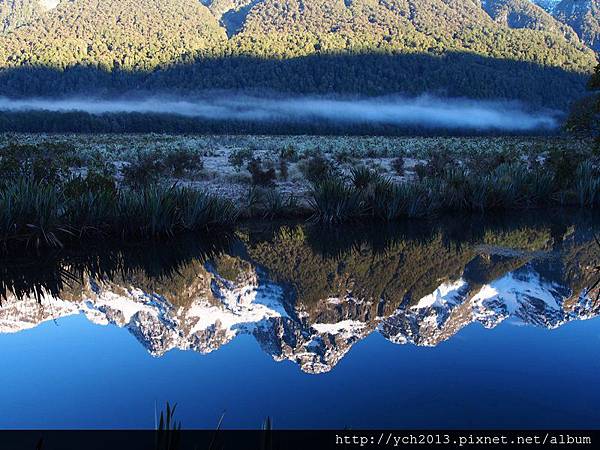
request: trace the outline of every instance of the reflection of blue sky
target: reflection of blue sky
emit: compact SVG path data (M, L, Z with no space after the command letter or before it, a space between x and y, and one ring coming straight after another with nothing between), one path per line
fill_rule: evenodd
M292 362L274 362L250 336L241 336L209 355L175 350L155 359L123 328L94 325L81 315L43 324L31 330L0 336L0 358L2 362L0 400L3 410L0 427L149 427L154 425L154 403L178 402L178 416L186 427L214 427L223 410L227 411L224 422L225 427L258 427L266 415L273 417L275 427L556 427L596 427L600 420L600 392L596 387L600 374L600 319L568 323L555 330L515 326L505 323L490 331L477 324L466 327L456 336L434 348L392 344L376 333L357 343L331 372L319 375L305 374Z

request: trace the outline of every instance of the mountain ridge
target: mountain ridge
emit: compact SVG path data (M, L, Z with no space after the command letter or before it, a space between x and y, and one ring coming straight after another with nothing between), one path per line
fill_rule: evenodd
M3 0L0 11L24 7L14 2L28 2L38 10L28 24L15 27L0 38L0 66L10 67L27 64L55 67L66 67L78 64L91 64L111 69L121 67L139 70L146 70L199 57L234 55L286 58L322 53L359 52L443 53L449 51L464 51L501 58L510 58L586 71L593 63L593 58L570 27L560 23L542 9L526 0L489 0L485 6L473 0L353 0L284 0L219 0L202 3L196 0L107 0L103 2L92 0L64 0L49 9L34 0ZM500 19L507 7L514 16L516 7L523 24Z

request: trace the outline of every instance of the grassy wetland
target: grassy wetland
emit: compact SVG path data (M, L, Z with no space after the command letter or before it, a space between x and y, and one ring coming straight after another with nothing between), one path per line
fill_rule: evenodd
M397 221L406 218L429 218L452 213L490 213L506 210L561 207L596 208L600 203L600 152L591 140L555 137L483 137L427 138L272 136L100 135L45 135L6 134L0 136L0 245L3 252L75 245L85 240L120 239L134 240L161 239L184 233L229 228L244 220L294 218L330 224L358 221Z

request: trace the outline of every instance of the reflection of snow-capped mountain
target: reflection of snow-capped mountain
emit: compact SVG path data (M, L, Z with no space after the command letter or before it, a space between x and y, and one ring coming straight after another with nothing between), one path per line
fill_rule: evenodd
M482 286L471 286L462 278L452 283L444 283L432 294L424 298L408 310L399 310L382 322L380 328L381 333L393 342L402 343L408 342L420 345L434 346L450 337L463 327L477 321L487 328L492 328L508 318L527 324L548 328L555 328L571 320L581 320L594 317L600 314L600 305L584 292L579 294L573 293L566 287L558 283L545 279L530 265L526 265Z
M566 285L546 278L535 264L529 263L486 284L479 285L463 277L453 282L444 282L433 292L409 306L403 306L387 317L358 319L348 315L348 310L358 311L371 306L370 302L355 299L350 295L343 298L324 298L318 306L320 319L311 321L310 315L293 307L285 288L273 282L258 269L249 270L235 281L224 278L209 264L205 265L201 283L208 281L209 289L204 291L185 306L175 306L162 296L133 287L118 286L111 282L91 280L84 287L81 299L67 300L47 298L39 305L34 299L18 301L9 298L0 309L0 333L10 333L31 328L42 322L81 313L96 324L112 324L126 328L156 357L174 348L208 353L217 349L241 334L253 335L264 351L272 355L275 360L291 360L309 374L330 371L355 343L376 329L391 342L431 346L449 338L469 323L478 322L490 329L508 318L541 327L555 328L568 321L593 317L600 314L600 304L584 293L573 293Z

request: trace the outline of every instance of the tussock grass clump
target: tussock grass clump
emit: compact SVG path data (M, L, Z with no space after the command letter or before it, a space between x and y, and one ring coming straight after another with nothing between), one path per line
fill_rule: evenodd
M15 240L24 242L35 247L46 245L58 247L62 246L59 236L68 232L68 227L62 220L64 209L63 195L53 186L38 181L18 180L16 182L7 184L0 190L0 231L2 241Z
M181 215L181 223L184 229L188 231L197 231L215 226L220 226L231 227L237 222L240 212L233 202L195 190L187 189L182 192Z
M590 161L580 162L570 179L564 176L564 166L560 163L556 173L548 166L536 165L529 167L527 161L515 161L500 164L490 172L477 173L468 167L452 164L426 169L413 181L396 183L365 168L354 169L346 182L338 176L330 176L312 185L310 205L313 211L313 219L330 224L370 217L386 221L427 216L451 212L478 212L533 208L549 206L564 206L597 207L600 203L600 170Z
M594 207L600 205L600 175L597 168L594 168L592 164L586 161L581 163L578 167L575 174L575 192L578 204L582 207Z
M309 203L313 213L313 219L317 221L329 224L335 224L344 222L358 218L364 215L366 211L364 199L362 193L351 186L347 185L343 180L337 177L330 177L318 182L314 183L310 195Z
M245 210L241 212L246 218L261 218L265 219L288 218L303 216L306 212L306 208L301 205L296 197L292 194L286 195L273 188L268 188L257 186L251 186L247 194L245 202Z
M169 237L179 233L197 231L215 226L230 227L236 222L239 212L232 202L188 188L156 186L146 186L140 189L125 188L119 189L111 185L87 185L83 180L77 180L75 188L72 183L58 186L30 179L5 182L0 188L0 244L5 250L15 246L38 248L47 247L61 247L66 243L86 237L103 238L109 237L127 239L155 239Z

